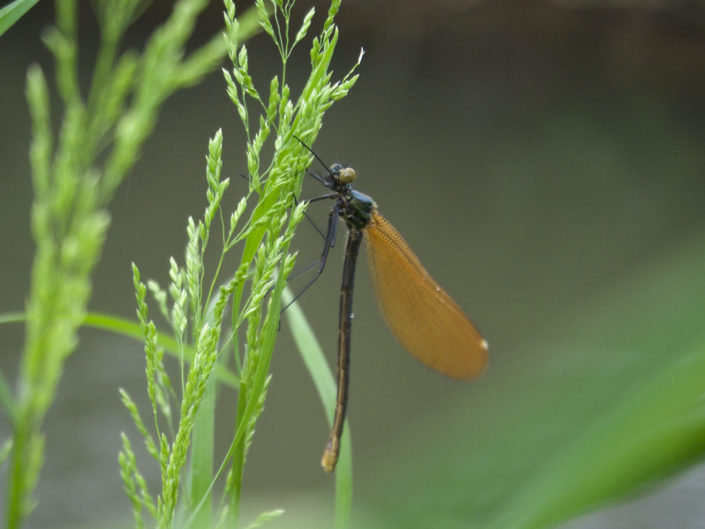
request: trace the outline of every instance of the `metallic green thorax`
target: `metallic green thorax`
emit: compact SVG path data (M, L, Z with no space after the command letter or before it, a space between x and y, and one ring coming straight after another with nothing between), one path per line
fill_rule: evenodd
M358 191L354 190L348 185L348 189L344 201L344 209L341 210L341 215L345 221L348 228L352 230L360 231L367 227L371 220L371 217L376 205L373 199L367 195Z

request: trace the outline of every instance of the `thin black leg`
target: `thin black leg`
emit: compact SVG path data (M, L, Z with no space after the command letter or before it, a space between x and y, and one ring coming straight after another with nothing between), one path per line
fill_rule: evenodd
M301 271L296 273L297 275L310 269L317 264L319 266L315 276L302 288L299 292L282 310L282 313L301 296L321 275L325 267L329 253L330 248L334 247L337 236L337 232L339 209L337 204L330 210L327 232L325 238L324 247L320 258L306 267Z

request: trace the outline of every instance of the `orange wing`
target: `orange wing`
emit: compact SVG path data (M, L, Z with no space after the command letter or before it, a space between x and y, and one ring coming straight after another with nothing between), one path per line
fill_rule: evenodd
M366 231L368 261L378 301L385 319L396 339L415 357L426 365L447 376L458 379L468 379L480 375L485 369L488 358L487 343L461 309L427 272L414 253L395 228L384 218L375 211Z

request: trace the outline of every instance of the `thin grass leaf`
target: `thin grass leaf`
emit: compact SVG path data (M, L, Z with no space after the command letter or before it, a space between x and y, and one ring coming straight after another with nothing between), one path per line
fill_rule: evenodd
M247 525L245 529L256 529L263 526L267 523L280 517L284 514L284 509L275 509L267 512L260 513L254 521Z
M325 414L330 426L334 412L336 397L336 389L334 377L329 367L324 353L299 305L295 302L287 308L286 315L296 346L313 381L324 409ZM339 459L336 468L336 512L335 525L336 529L344 529L348 527L352 508L352 465L351 434L350 427L346 418ZM287 306L293 298L288 287L284 292L283 301Z
M15 0L0 9L0 37L11 27L30 9L40 0Z
M11 438L7 438L2 444L0 448L0 466L4 464L8 457L11 451L13 446L13 442Z
M705 344L666 371L658 374L635 390L627 392L627 398L608 409L573 442L567 444L544 470L520 488L517 495L488 528L538 529L550 527L582 511L586 506L599 504L617 496L622 496L648 481L674 472L705 457L705 410L702 399L705 383Z
M141 341L143 338L143 333L139 325L129 320L107 314L99 313L88 313L82 325L112 332ZM216 369L215 375L221 383L236 390L240 382L238 377L231 372L224 366L218 365ZM179 358L179 345L172 337L164 333L157 332L159 343L163 346L164 350L175 358ZM185 351L187 360L189 361L193 351L188 347Z

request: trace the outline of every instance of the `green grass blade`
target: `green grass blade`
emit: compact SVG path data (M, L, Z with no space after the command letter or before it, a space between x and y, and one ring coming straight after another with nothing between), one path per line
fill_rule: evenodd
M104 313L97 313L93 312L87 314L84 322L84 326L105 330L143 342L144 337L138 323L124 318ZM237 389L239 385L239 378L223 366L219 364L216 368L215 374L219 381L232 388ZM161 332L157 332L159 342L164 348L167 353L178 359L180 350L178 342L169 335ZM186 348L187 359L191 357L193 352L190 348Z
M607 409L573 443L569 443L536 477L525 484L488 529L513 528L530 529L551 527L586 508L625 495L645 483L673 473L702 457L705 440L705 411L700 401L705 385L705 347L700 347L666 372L655 375L653 380L639 385L621 402L616 402L613 409Z
M11 27L30 9L39 1L37 0L16 0L0 9L0 37Z

